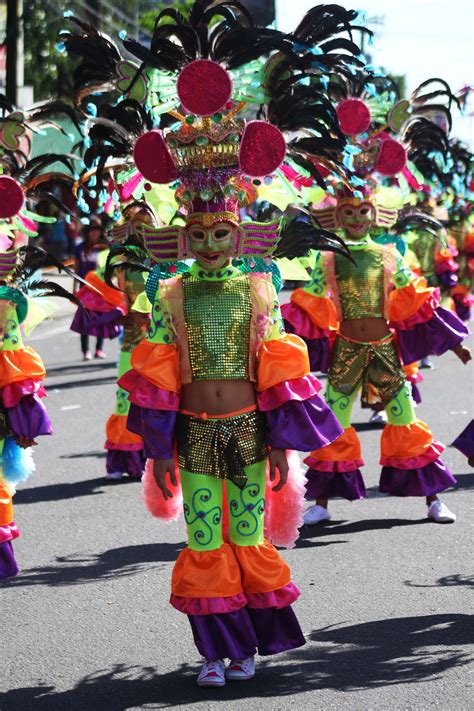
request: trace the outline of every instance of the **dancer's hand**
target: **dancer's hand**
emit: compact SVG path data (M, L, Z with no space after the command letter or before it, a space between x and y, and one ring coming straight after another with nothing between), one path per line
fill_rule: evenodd
M276 478L276 471L278 468L279 476L279 482L271 489L276 492L281 490L286 483L288 478L289 466L287 461L286 452L284 449L272 449L269 454L270 474L270 480L273 482Z
M15 439L17 445L25 449L38 444L34 439L23 436L21 436Z
M470 349L466 347L461 344L459 344L452 349L452 350L456 355L462 362L463 364L467 364L472 358Z
M162 493L165 500L174 497L172 493L167 487L167 482L166 477L169 472L171 484L177 487L177 480L175 472L175 463L173 459L155 459L153 463L153 475L156 483Z

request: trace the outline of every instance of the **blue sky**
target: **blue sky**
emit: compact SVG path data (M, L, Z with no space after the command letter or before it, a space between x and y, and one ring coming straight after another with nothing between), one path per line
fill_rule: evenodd
M338 1L347 8L366 11L368 18L380 18L383 24L371 27L376 34L373 45L370 49L373 63L386 69L389 73L406 75L409 90L413 89L422 81L431 77L440 77L446 80L455 92L468 84L474 87L474 4L472 0L395 0L391 2L384 0L362 0L353 3ZM282 29L293 29L308 8L320 3L315 0L275 0L278 26ZM455 111L452 135L460 138L474 147L474 116L462 117ZM474 99L472 95L467 113L474 113Z

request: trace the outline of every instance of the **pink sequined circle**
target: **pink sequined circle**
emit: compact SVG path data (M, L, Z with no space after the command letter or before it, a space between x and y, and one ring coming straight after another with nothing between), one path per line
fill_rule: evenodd
M269 175L279 167L285 158L286 150L286 144L284 136L278 128L267 122L255 120L248 123L243 134L239 156L239 164L242 172L251 177L259 177Z
M381 175L388 176L393 176L400 172L406 165L407 156L405 148L397 141L387 137L381 144L380 150L375 168Z
M24 193L19 183L9 176L0 176L0 219L6 219L15 216L22 208L24 201Z
M177 176L177 170L175 164L161 133L157 130L151 130L140 137L135 143L133 157L136 166L145 179L153 183L165 184L176 180Z
M341 101L337 106L336 111L342 133L346 135L353 136L366 132L370 126L371 118L370 110L362 100L353 98Z
M190 113L202 116L209 116L223 109L230 100L232 92L232 80L227 71L219 64L210 60L203 59L194 61L184 67L177 80L177 93L183 107Z

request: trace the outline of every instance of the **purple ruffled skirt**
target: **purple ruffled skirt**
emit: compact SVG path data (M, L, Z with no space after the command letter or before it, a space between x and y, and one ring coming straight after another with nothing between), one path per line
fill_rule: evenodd
M19 573L19 568L14 555L13 547L11 541L6 541L0 544L0 580L15 576Z
M141 479L145 466L146 459L143 450L127 451L129 450L112 450L107 450L106 467L107 473L118 473L127 474L133 478Z
M366 489L361 471L357 469L347 472L329 472L317 471L309 468L306 475L307 478L305 498L309 500L315 500L319 499L326 500L337 498L342 498L351 501L365 498L367 494Z

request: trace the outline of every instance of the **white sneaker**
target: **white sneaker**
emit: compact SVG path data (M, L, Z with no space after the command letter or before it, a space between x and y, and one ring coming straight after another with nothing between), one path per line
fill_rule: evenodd
M303 518L304 524L309 525L313 525L323 521L327 521L331 519L331 515L327 509L316 504L312 506L304 513Z
M369 424L383 425L387 424L387 416L385 410L380 410L382 411L377 411L373 413L369 420Z
M225 685L225 663L221 660L205 660L201 670L197 678L197 685L204 687L221 687Z
M439 500L435 500L429 505L428 510L428 518L432 519L435 523L452 523L456 521L456 515L452 512L449 509L443 502Z
M106 472L105 477L106 479L113 480L118 480L122 478L124 476L122 472L121 472L115 471L117 472Z
M242 660L236 659L231 660L225 671L225 678L228 680L247 680L252 678L255 674L255 663L254 656L252 656Z

